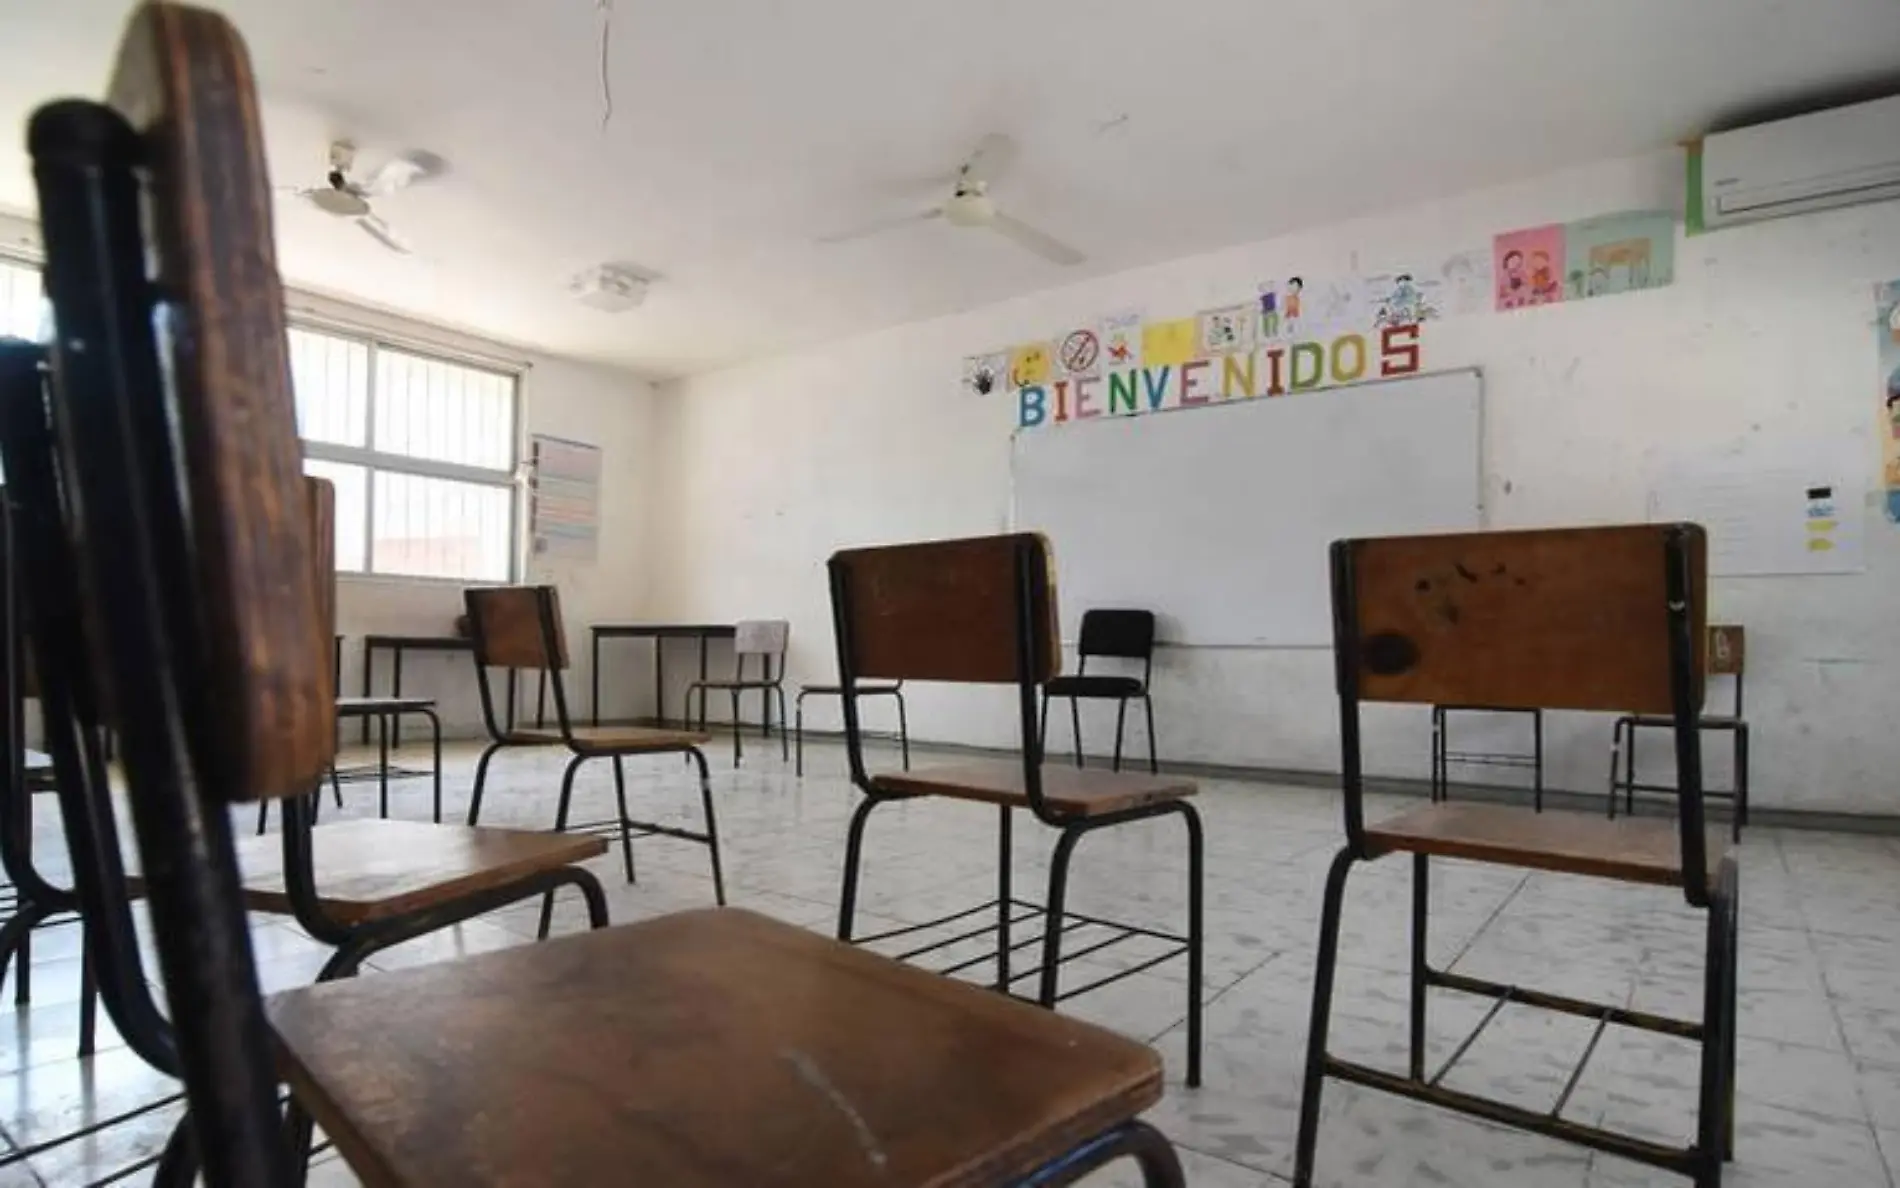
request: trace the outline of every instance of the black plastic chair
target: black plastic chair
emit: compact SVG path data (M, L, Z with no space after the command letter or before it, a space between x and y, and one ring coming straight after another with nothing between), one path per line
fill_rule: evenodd
M1155 635L1155 616L1151 611L1123 609L1092 609L1083 614L1078 647L1078 673L1056 676L1043 685L1040 735L1046 748L1048 705L1051 698L1067 697L1070 701L1076 767L1084 766L1079 706L1081 700L1112 700L1118 702L1113 771L1120 768L1127 702L1137 699L1143 703L1146 721L1151 773L1159 772L1150 686ZM1087 672L1090 658L1141 661L1141 677Z

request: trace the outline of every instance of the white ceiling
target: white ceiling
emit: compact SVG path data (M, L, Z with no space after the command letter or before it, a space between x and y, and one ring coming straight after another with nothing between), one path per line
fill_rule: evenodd
M1900 2L1886 0L1108 0L612 0L612 120L602 129L598 0L229 0L222 6L248 37L265 99L270 160L278 183L314 181L332 134L356 137L368 165L398 148L423 147L450 161L450 176L391 197L380 208L421 250L413 259L391 256L355 228L287 200L278 206L283 267L293 281L536 347L670 376L811 341L961 309L1075 279L1671 143L1750 109L1867 82L1900 64ZM0 123L18 128L35 102L60 93L99 93L126 0L9 0L0 30ZM1015 137L1021 157L993 193L1014 212L1086 250L1089 263L1063 270L988 234L931 224L843 245L816 245L815 237L934 203L959 159L992 130ZM608 260L633 262L662 276L645 307L614 317L573 304L563 289L573 273ZM0 205L33 207L25 159L18 149L0 154Z

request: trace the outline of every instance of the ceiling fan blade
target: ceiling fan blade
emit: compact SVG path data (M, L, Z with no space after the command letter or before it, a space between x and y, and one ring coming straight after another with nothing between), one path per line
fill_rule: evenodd
M385 195L418 182L437 177L446 170L446 161L435 154L418 150L405 153L386 161L362 183L361 188L366 194Z
M413 253L413 248L381 218L373 214L358 216L354 221L365 232L391 250L400 254L408 255Z
M1067 266L1081 263L1086 258L1082 253L1042 231L999 211L988 224L989 228L1039 256L1054 263Z
M993 133L984 137L978 144L962 168L962 177L969 181L990 183L997 180L1006 173L1017 157L1017 145L1011 136L1000 133Z
M832 244L849 242L881 233L940 218L943 213L942 208L933 208L926 211L885 219L843 232L819 237L818 242Z

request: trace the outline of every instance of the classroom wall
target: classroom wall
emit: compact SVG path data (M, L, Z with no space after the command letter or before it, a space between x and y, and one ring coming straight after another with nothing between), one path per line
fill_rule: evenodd
M662 386L656 415L665 516L655 524L653 610L663 616L697 619L779 614L793 619L792 678L829 679L834 667L822 560L838 545L1000 531L1008 526L1009 440L1016 414L1011 396L970 397L958 389L959 360L1134 305L1164 317L1249 298L1260 278L1378 270L1486 244L1496 231L1637 208L1681 207L1681 158L1673 152L1588 166L1511 187L1112 276ZM1870 485L1879 477L1872 283L1900 276L1900 203L1739 228L1680 243L1674 287L1550 308L1451 320L1427 327L1425 369L1482 367L1486 381L1485 482L1490 523L1499 527L1641 520L1650 451L1727 450L1766 460L1798 441L1823 438L1862 452ZM1747 625L1757 804L1863 813L1900 813L1900 730L1899 529L1873 519L1865 576L1723 579L1711 591L1715 614ZM1168 758L1269 768L1337 771L1330 657L1326 650L1164 649L1156 675L1161 752ZM1016 726L1010 699L997 691L918 688L910 717L918 737L987 745L1013 744ZM1608 719L1553 714L1547 736L1551 786L1597 792L1607 772ZM1425 777L1428 745L1423 712L1385 709L1370 718L1368 762L1374 774ZM1107 751L1110 706L1084 719L1091 752ZM835 705L812 705L813 723L836 727ZM1067 725L1051 728L1052 747L1068 745ZM1480 728L1473 745L1506 738Z

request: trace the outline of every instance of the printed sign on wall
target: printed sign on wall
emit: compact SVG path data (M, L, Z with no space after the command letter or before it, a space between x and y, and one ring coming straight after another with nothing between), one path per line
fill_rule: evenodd
M536 433L530 440L531 484L531 532L534 557L592 561L596 557L599 519L601 451L598 446Z
M1900 522L1900 280L1876 287L1876 326L1882 408L1881 435L1883 458L1884 503L1889 521Z

